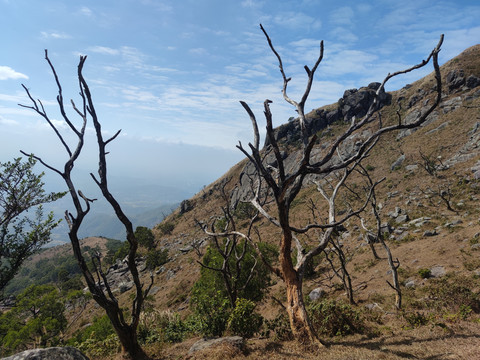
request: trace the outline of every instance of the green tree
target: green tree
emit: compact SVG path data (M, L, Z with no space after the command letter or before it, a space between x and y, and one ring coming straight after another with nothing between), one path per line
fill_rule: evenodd
M259 258L254 248L245 241L237 243L234 250L230 249L231 244L226 239L219 249L212 245L208 247L202 262L201 274L199 279L194 285L192 292L192 304L202 333L208 336L221 336L227 327L227 323L232 312L236 307L238 299L254 301L260 301L266 292L270 283L270 271ZM264 257L270 259L277 252L271 246L263 243L259 246ZM239 263L239 256L223 257L226 253L235 254L244 254Z
M65 308L63 301L61 301L59 292L53 285L31 285L22 293L17 298L17 304L12 310L0 316L0 336L2 348L7 352L12 352L35 346L40 346L44 347L58 344L61 332L66 328L67 322L64 312Z
M24 261L31 255L49 241L51 232L60 222L54 220L52 211L44 219L42 204L54 201L62 197L66 193L45 193L42 177L45 173L35 174L33 170L36 160L31 157L23 163L21 158L17 158L12 162L0 163L0 293L15 275ZM28 211L36 208L34 217L25 215Z
M135 231L135 235L139 244L140 245L150 250L154 248L155 248L155 240L153 232L149 228L141 226L138 226Z

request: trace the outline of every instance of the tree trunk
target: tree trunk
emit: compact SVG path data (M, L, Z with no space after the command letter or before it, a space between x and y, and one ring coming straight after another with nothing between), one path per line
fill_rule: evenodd
M286 285L287 297L287 310L289 318L291 330L295 338L302 343L317 343L319 341L310 323L303 298L302 287L301 281L295 280L293 281L287 281Z
M287 305L286 307L290 323L290 327L294 336L299 342L307 344L310 343L317 343L323 345L316 335L310 323L304 302L302 286L303 280L301 275L295 269L293 265L289 248L291 244L291 233L287 231L286 233L284 232L280 255L280 264L284 280L286 285L287 297Z
M146 360L150 359L146 353L142 349L138 342L136 331L129 327L123 327L119 328L115 328L117 334L121 345L121 351L120 358L127 360Z

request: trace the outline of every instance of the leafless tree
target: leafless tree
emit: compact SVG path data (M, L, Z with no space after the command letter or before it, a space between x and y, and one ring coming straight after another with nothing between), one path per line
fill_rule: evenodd
M119 338L122 348L122 354L125 358L136 359L147 359L148 357L138 343L137 334L137 329L143 304L153 283L153 274L150 283L145 289L141 283L135 261L138 244L132 224L113 195L109 191L107 176L106 146L118 136L121 130L117 131L111 138L104 140L99 120L94 105L89 87L82 72L87 56L80 56L77 73L81 100L80 108L71 100L72 108L82 120L80 128L68 116L65 108L61 85L55 69L48 56L47 50L45 50L45 58L53 74L58 88L57 103L63 119L78 141L73 149L61 134L47 113L41 101L33 98L26 86L22 85L33 105L19 105L33 110L39 115L44 118L53 130L69 156L62 170L51 166L40 157L31 155L49 169L61 176L66 184L74 205L75 213L65 211L65 217L69 226L69 236L74 254L93 298L106 312ZM89 117L93 123L97 139L99 160L98 177L91 173L91 176L100 189L104 197L111 205L117 217L124 226L126 233L126 238L129 244L128 267L135 286L135 296L130 309L130 320L127 319L107 280L107 274L103 271L99 257L91 258L95 268L93 272L88 268L87 263L82 253L78 235L78 231L84 219L91 210L91 204L97 199L91 199L84 195L81 190L77 189L72 178L72 170L83 149L87 124Z
M222 259L221 266L217 267L211 266L201 261L197 262L204 268L220 273L222 277L231 307L234 308L237 299L240 292L246 289L255 274L257 267L257 259L255 258L251 267L245 269L245 257L248 256L247 251L249 243L247 240L251 236L253 225L258 216L258 211L249 220L249 224L246 237L240 236L237 232L236 222L229 205L229 198L226 192L225 188L231 179L229 179L221 185L221 195L226 205L222 209L224 221L222 225L216 218L210 225L211 229L209 231L206 225L197 221L197 223L205 233L211 237L213 245ZM216 228L221 225L221 229ZM227 234L223 237L221 234Z
M302 287L306 264L315 256L321 253L329 242L334 229L363 210L370 200L375 184L368 190L364 205L356 210L351 209L338 220L336 216L334 203L336 195L333 193L326 197L329 207L328 220L322 223L309 223L302 227L293 226L290 219L290 211L292 203L299 193L308 175L326 176L338 172L348 177L356 166L368 155L381 135L397 130L413 128L420 126L441 101L441 81L438 56L443 39L443 34L436 47L432 50L427 59L407 69L387 75L376 92L375 98L364 117L360 119L351 118L349 127L322 153L320 158L312 157L312 151L318 141L317 135L310 136L307 130L304 107L310 93L315 73L323 58L324 49L323 42L320 43L320 53L313 67L304 66L307 76L307 82L305 90L299 102L290 98L287 92L287 87L291 78L286 76L281 58L264 28L260 25L270 48L277 58L283 81L282 93L285 100L295 107L298 114L302 143L300 153L300 159L292 170L287 171L280 146L275 137L269 100L264 101L264 113L266 121L266 135L276 160L275 168L265 165L260 147L260 140L257 121L253 112L245 102L240 101L251 119L255 140L245 148L241 143L237 146L254 166L256 170L258 186L250 201L263 216L280 229L281 234L279 254L279 267L271 269L283 279L286 288L287 302L286 308L289 316L291 329L296 338L304 342L319 341L311 326L304 303ZM381 116L375 116L379 108L378 97L387 82L394 77L425 66L432 59L436 80L436 97L431 106L427 109L414 121L406 123L400 117L396 124L382 125ZM364 138L356 151L343 157L337 155L350 136L361 132L367 128L371 129L371 134ZM324 231L314 247L307 251L298 239L298 235L305 234L314 229L320 229ZM274 200L274 206L266 208L259 201L260 189L263 182ZM296 248L297 261L294 265L292 249Z

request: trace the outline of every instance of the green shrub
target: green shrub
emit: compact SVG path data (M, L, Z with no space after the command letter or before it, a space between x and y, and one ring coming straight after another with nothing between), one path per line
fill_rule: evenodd
M234 216L236 216L239 220L243 220L250 219L257 213L257 209L249 202L239 202L234 212Z
M424 279L430 278L431 274L431 270L427 268L421 268L423 269L419 269L418 272L419 276Z
M404 312L402 315L405 320L406 320L410 327L411 328L415 328L426 325L429 323L430 319L426 314L416 311L414 312L408 313Z
M476 280L462 276L447 276L442 278L430 280L423 290L426 294L428 308L433 310L454 313L458 313L462 307L464 308L468 307L472 311L476 313L480 313L480 295L470 290L478 285L478 280Z
M75 344L75 347L86 354L90 357L102 357L115 354L119 351L120 344L118 338L116 334L111 334L104 338L99 338L95 333L91 333L90 337L84 340L83 342Z
M268 337L272 336L272 332L274 341L287 341L293 339L293 334L290 325L289 320L285 313L281 313L271 320L265 320L264 324L265 328L263 336L264 335Z
M253 301L245 299L236 299L236 306L230 314L227 325L228 330L233 334L241 336L245 338L249 338L259 331L262 325L263 321L263 317L257 313L253 312L256 305Z
M328 336L343 336L356 333L363 333L365 330L364 320L361 316L359 311L354 309L351 305L339 301L326 299L320 302L312 303L307 307L312 325L317 333Z
M193 321L197 330L205 336L222 336L227 326L227 322L232 311L230 305L229 301L225 298L221 292L217 292L214 296L210 294L200 291L199 292L198 288L193 291L192 301L194 305L194 313L195 313Z
M139 244L140 245L148 249L149 250L153 249L155 246L155 240L153 232L149 228L141 226L138 226L135 230L135 236Z
M163 249L165 250L151 250L147 253L146 258L146 265L147 269L153 270L157 267L161 266L169 261L168 253L168 249Z
M175 224L173 222L167 221L163 221L165 222L160 223L157 227L163 235L170 235L174 229L175 228Z

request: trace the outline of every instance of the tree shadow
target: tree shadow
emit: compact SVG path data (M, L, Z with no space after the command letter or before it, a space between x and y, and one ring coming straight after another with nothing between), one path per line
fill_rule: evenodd
M404 350L399 350L393 349L390 347L403 345L406 346L410 346L414 344L428 343L430 342L449 339L480 339L480 334L467 334L451 333L453 334L448 334L433 336L422 338L402 335L402 339L400 339L383 336L379 338L371 338L365 337L359 340L353 341L348 340L329 343L328 346L331 349L340 346L348 346L367 349L373 351L377 351L381 353L387 353L395 355L401 358L410 359L419 359L419 357L412 352L408 352ZM432 355L428 357L423 357L422 360L428 360L445 359L445 356L452 355L454 353L443 353L436 355Z

